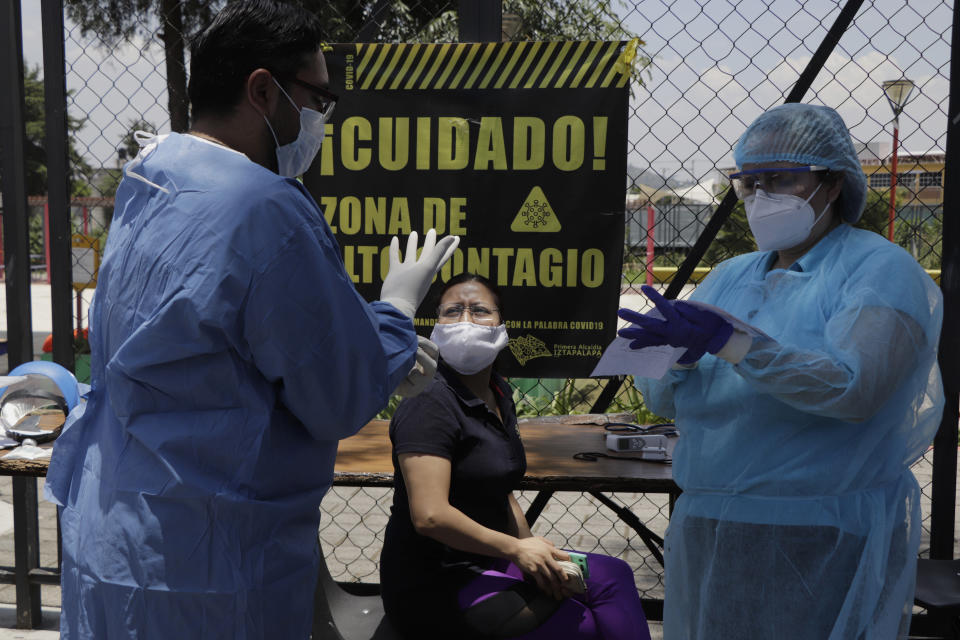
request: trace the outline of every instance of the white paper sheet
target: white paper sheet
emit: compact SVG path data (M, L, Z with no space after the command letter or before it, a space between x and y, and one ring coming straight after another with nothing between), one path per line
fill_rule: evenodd
M636 377L662 378L685 352L686 348L677 348L669 346L657 346L634 350L629 347L631 340L617 336L608 346L590 376L632 375Z
M658 379L662 378L683 355L687 349L680 347L662 346L648 347L637 350L630 349L629 344L631 340L617 336L606 349L591 375L596 376L628 375ZM770 338L763 331L735 317L719 307L691 300L685 300L687 304L716 313L732 324L734 328L750 335ZM651 309L646 316L658 319L664 319L657 309Z

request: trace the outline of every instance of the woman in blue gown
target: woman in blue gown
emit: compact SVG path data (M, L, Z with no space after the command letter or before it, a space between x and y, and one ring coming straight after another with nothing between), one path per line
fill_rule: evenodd
M905 637L909 625L920 531L920 490L910 468L931 443L942 415L943 395L936 355L943 311L940 290L910 255L877 234L852 227L862 213L867 185L848 131L838 113L825 107L789 103L767 111L751 124L734 149L739 172L732 177L760 250L722 262L695 291L690 300L715 305L751 328L694 304L668 301L648 289L664 319L621 309L621 316L635 323L621 331L634 348L667 344L688 348L678 365L661 380L639 379L637 385L652 412L675 419L681 435L674 453L674 475L682 490L666 538L664 638L871 639Z

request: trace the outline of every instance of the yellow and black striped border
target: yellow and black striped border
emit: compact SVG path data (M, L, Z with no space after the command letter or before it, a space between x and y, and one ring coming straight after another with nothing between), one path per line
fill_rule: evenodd
M637 41L577 41L420 44L357 44L353 88L361 90L496 89L595 88L624 87L629 82Z

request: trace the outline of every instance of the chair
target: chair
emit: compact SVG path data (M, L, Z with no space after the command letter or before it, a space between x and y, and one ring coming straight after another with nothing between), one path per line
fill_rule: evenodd
M927 614L922 616L914 616L914 622L911 626L911 637L933 637L949 639L960 639L960 560L947 560L919 559L918 563L915 596L915 604L926 609Z
M312 640L401 640L400 636L392 629L385 616L380 595L354 595L343 589L333 578L326 564L321 543L320 548L320 563L314 599L314 617L312 635Z

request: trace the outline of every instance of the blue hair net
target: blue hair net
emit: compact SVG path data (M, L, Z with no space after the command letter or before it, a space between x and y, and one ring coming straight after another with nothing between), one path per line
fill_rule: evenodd
M838 113L829 107L795 103L788 103L773 108L760 115L747 129L734 147L734 160L740 169L746 164L759 164L773 162L789 162L812 165L821 165L845 175L839 203L843 219L853 224L861 217L866 197L866 179L847 127Z

